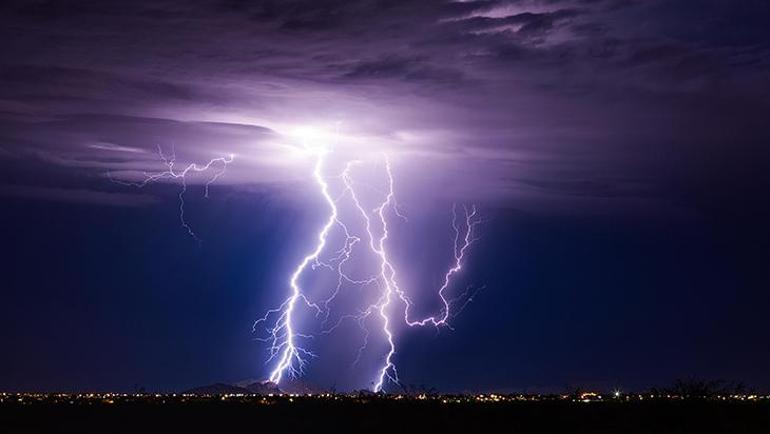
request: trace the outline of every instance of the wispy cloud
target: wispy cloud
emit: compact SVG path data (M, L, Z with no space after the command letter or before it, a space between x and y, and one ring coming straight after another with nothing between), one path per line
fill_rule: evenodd
M106 142L98 142L87 145L89 148L103 150L113 151L117 152L134 153L144 153L148 152L144 149L128 146L117 145L117 144Z
M707 159L710 165L731 157L756 165L745 149L770 137L764 114L770 109L767 38L770 10L762 1L739 7L730 2L593 0L371 1L308 0L168 2L84 2L75 10L53 6L50 2L5 2L2 20L13 20L13 26L0 26L3 43L0 64L0 143L5 153L89 173L151 170L157 166L156 147L175 148L181 162L203 161L230 153L239 155L222 182L240 185L293 183L303 175L282 136L300 124L340 127L359 150L385 148L401 157L401 166L417 165L424 173L466 179L455 184L490 193L498 201L511 202L517 178L569 194L573 185L558 180L579 180L587 185L604 185L621 199L631 193L622 187L631 183L682 185L661 169L662 159L681 161L690 186L704 185L711 174L689 168L693 161ZM484 168L471 174L466 167Z
M98 205L126 207L146 206L157 202L157 198L147 194L124 193L100 191L85 189L76 189L14 185L4 185L0 187L0 195L18 197L32 199Z

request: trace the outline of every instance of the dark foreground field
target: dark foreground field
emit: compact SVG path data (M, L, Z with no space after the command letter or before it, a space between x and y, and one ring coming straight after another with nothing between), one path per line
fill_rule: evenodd
M444 402L440 400L414 400L339 398L335 399L309 398L276 399L212 397L208 398L89 399L27 400L7 399L0 404L0 433L184 433L191 432L224 433L313 432L320 433L355 430L362 433L389 432L396 434L417 431L427 433L456 432L557 433L770 433L770 402L752 402L703 400L685 401L583 402L561 401L517 402Z

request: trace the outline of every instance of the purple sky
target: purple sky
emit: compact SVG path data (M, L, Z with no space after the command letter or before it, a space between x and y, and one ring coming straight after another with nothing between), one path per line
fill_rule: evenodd
M251 251L266 264L261 284L277 284L296 258L286 256L318 223L312 213L320 202L309 172L312 163L299 150L298 131L309 127L334 138L337 161L385 152L391 156L401 201L424 229L447 217L449 202L477 203L489 219L487 256L497 268L479 268L478 282L489 286L487 302L495 304L495 291L533 290L547 283L606 297L615 272L633 282L617 291L662 291L638 307L637 316L656 315L654 307L668 310L672 322L637 337L641 342L674 326L677 308L703 322L708 315L686 304L704 283L704 304L717 311L726 290L740 300L719 321L753 316L766 299L768 237L766 188L770 183L770 3L762 0L728 1L603 0L355 1L329 0L242 1L25 1L3 1L0 12L0 199L9 204L3 237L11 251L26 251L22 232L44 245L58 222L90 221L88 216L112 215L114 227L92 229L106 241L136 220L149 245L160 211L174 225L175 190L129 188L109 180L137 180L144 171L162 170L156 148L175 149L179 162L202 162L234 153L235 159L217 185L230 206L192 204L205 238L226 237L216 223L250 210L257 225L269 225L284 212L295 213L280 224L288 238L266 240L264 245L282 251L275 263ZM514 378L498 371L458 384L458 388L541 385L549 387L580 379L605 384L607 377L580 370L551 381L545 371ZM41 264L65 264L60 256L30 254L8 258L11 306L25 307L26 277ZM223 366L162 383L170 387L222 378L261 377L264 372ZM8 362L20 373L4 387L60 385L70 371L64 368L39 384L25 379L33 375L22 368L25 355ZM640 387L688 374L688 363L703 354L695 350L678 355L681 371L652 371L635 385ZM706 376L727 376L748 369L750 381L769 386L767 375L725 358L723 369L697 371ZM748 338L742 352L770 362L768 351L756 349L767 334ZM516 262L503 239L531 249L533 263ZM480 352L478 358L463 354L457 366L486 365L498 355ZM241 324L277 300L253 300ZM497 336L513 337L521 328L501 318ZM533 274L519 283L501 275L512 266ZM88 384L121 388L128 382L110 378ZM573 269L558 258L566 252L582 257ZM5 343L30 337L11 325ZM555 305L564 307L570 297L554 288ZM121 253L119 263L133 263L141 253ZM627 364L618 381L633 377L633 363ZM606 310L628 308L610 296ZM750 325L739 323L721 333L740 333ZM248 201L270 196L263 210ZM695 331L681 339L707 342ZM445 389L456 385L424 375ZM256 356L232 352L252 365ZM521 342L539 342L534 335L518 336ZM459 332L455 346L473 339ZM161 378L163 373L147 370L144 378ZM436 261L423 251L419 264ZM55 274L39 288L55 287ZM151 278L131 285L153 287ZM642 267L658 251L661 260ZM189 241L173 239L179 249ZM181 356L166 355L170 365Z

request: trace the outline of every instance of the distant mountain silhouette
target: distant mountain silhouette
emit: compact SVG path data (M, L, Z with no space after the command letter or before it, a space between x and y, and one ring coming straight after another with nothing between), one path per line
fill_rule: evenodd
M214 384L197 387L184 391L183 394L206 395L238 394L249 394L253 393L249 389L224 383L216 383Z
M234 385L223 383L217 383L209 385L201 386L190 389L183 392L184 394L203 395L243 394L255 394L259 395L278 394L284 393L274 384L269 382L255 382L244 386Z

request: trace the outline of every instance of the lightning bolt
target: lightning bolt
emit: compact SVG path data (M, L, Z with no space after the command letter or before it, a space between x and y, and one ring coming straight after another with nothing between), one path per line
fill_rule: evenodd
M388 184L388 188L385 200L372 211L377 216L382 229L381 235L376 242L371 229L371 220L368 213L362 206L355 193L351 194L356 207L365 220L371 249L380 258L380 275L385 287L382 297L373 307L377 310L383 321L383 332L386 337L389 348L373 386L375 392L381 391L386 379L399 384L397 369L392 359L396 352L393 333L390 328L391 320L388 310L395 294L404 304L403 319L408 326L413 327L431 324L435 326L448 325L451 301L446 298L444 293L449 286L453 275L460 271L468 248L476 239L473 234L475 227L480 223L475 206L469 211L465 206L465 234L460 244L460 229L458 228L456 206L453 206L454 252L455 263L446 273L442 285L437 292L444 306L438 315L419 320L410 320L409 311L413 304L407 295L399 286L396 279L396 270L389 259L385 243L388 238L388 220L385 214L386 210L391 210L395 215L403 218L398 209L394 189L394 180L390 163L386 157L385 164ZM354 192L352 180L346 172L345 181L350 191Z
M179 180L181 185L178 195L178 207L180 224L187 231L188 235L201 244L202 241L193 230L185 218L185 195L187 191L187 183L186 178L189 172L206 172L214 168L213 175L204 183L204 198L209 198L209 187L224 174L227 166L234 161L234 154L209 160L206 164L202 165L195 163L191 163L180 170L175 169L176 161L176 154L173 145L170 155L166 155L160 145L158 145L158 155L167 169L159 172L144 172L144 179L140 181L136 182L125 181L114 178L109 171L107 175L111 181L123 185L141 188L164 179L170 179Z
M302 374L306 363L306 357L316 356L310 351L298 346L297 338L311 338L311 336L297 333L293 322L296 304L299 300L320 312L320 307L316 304L311 302L303 293L298 282L299 278L308 266L320 265L319 257L327 243L327 237L334 224L338 221L338 211L335 200L330 196L328 184L322 175L322 171L326 150L319 150L317 156L313 174L315 181L319 185L321 193L331 210L329 217L319 233L316 246L312 252L305 256L293 272L289 280L291 291L290 295L279 308L268 311L266 315L255 322L254 329L260 323L268 320L270 316L277 313L278 317L273 327L269 329L271 345L269 350L270 354L269 361L278 356L278 363L269 376L269 381L277 385L287 371L292 377Z
M454 264L446 272L441 286L438 291L443 307L438 315L429 317L419 320L410 320L409 311L413 304L403 292L398 293L406 306L404 317L407 324L412 327L430 325L437 326L448 325L447 321L449 320L451 302L445 297L445 292L449 286L453 276L461 271L467 250L476 239L474 233L474 229L480 222L477 216L477 209L473 205L470 210L465 206L463 207L465 220L465 233L461 242L459 241L460 235L460 230L457 225L457 207L453 204L453 215L452 226L455 234L454 243Z
M373 234L370 213L365 210L358 197L353 186L353 181L350 175L350 169L353 163L349 163L343 175L344 182L356 207L365 221L365 228L369 240L370 248L380 260L380 279L384 285L384 289L380 298L366 310L363 316L367 316L374 312L378 312L382 320L382 331L387 340L388 348L383 365L379 370L373 388L376 393L381 390L386 377L392 381L398 384L398 374L392 359L396 350L393 333L390 328L391 320L388 311L394 292L399 292L395 279L395 270L389 261L385 249L385 242L388 237L388 228L385 210L391 207L398 213L395 203L395 199L392 174L388 160L386 160L386 168L388 183L388 191L384 201L372 211L379 219L381 226L381 234L378 238ZM368 334L364 345L368 343ZM359 348L359 354L363 351Z
M399 285L396 271L386 246L390 234L389 221L393 216L406 220L396 199L393 174L389 158L383 157L387 186L382 199L373 209L367 210L363 205L351 169L362 162L358 160L348 161L338 177L342 182L342 191L336 198L332 196L324 171L328 149L311 149L315 159L312 175L329 210L328 217L318 233L315 246L299 263L289 276L290 295L277 307L269 310L254 322L253 331L261 324L271 322L266 329L267 337L257 339L269 343L267 363L276 362L267 380L278 385L286 376L295 377L303 375L310 358L317 356L302 344L315 336L300 332L296 323L298 306L303 305L316 312L316 318L328 323L332 304L346 283L363 288L375 286L377 290L375 300L357 312L341 315L336 323L320 332L325 335L333 333L344 321L354 320L363 332L363 344L358 348L353 365L357 364L368 345L372 331L366 326L369 319L378 320L381 333L386 342L386 350L372 383L374 392L381 392L388 381L399 385L399 376L394 360L396 344L393 328L396 313L408 327L450 327L449 321L466 307L480 289L469 288L453 298L446 297L455 275L461 272L470 247L477 240L476 229L481 222L475 206L452 207L453 261L445 273L437 293L442 305L437 314L415 320L410 310L416 305ZM185 218L185 196L188 186L186 176L192 172L213 172L204 185L204 197L209 198L209 187L224 174L227 166L234 161L234 154L212 159L205 164L191 163L178 170L174 148L168 156L159 145L158 154L166 169L158 172L144 172L144 179L136 182L125 181L113 178L111 173L107 174L113 182L140 188L165 179L179 180L181 186L177 196L180 224L194 240L202 242ZM300 285L299 279L306 271L324 268L337 274L337 283L327 298L317 301L311 300ZM361 278L354 278L344 269L358 245L366 247L378 261L377 273ZM340 215L338 202L350 199L364 224L364 235L353 234ZM344 237L343 245L324 261L321 257L329 242L329 235L335 227L339 227ZM460 308L453 310L453 305L461 302Z
M480 222L476 208L463 207L464 224L458 224L459 213L454 205L452 224L454 233L453 264L446 272L438 294L443 306L438 314L420 320L412 319L410 309L414 304L398 284L396 269L389 257L387 246L389 235L389 221L392 216L406 219L399 209L395 194L394 179L390 162L386 157L384 161L387 186L383 199L370 211L363 205L351 170L362 161L348 161L340 176L343 186L342 193L335 199L330 195L328 183L322 175L325 152L318 153L313 175L330 210L329 218L319 232L315 249L301 261L289 279L290 295L280 306L269 311L255 322L255 327L275 316L275 322L267 329L268 335L264 340L270 343L268 362L277 358L277 363L270 374L269 381L279 383L285 374L294 377L302 374L309 358L316 355L298 345L300 339L314 337L296 332L294 324L296 305L301 302L324 316L324 322L328 321L329 307L345 282L365 287L376 282L379 292L375 300L357 313L341 315L336 323L321 332L329 335L346 320L355 320L364 333L364 341L356 353L354 366L368 345L371 332L366 325L368 318L377 318L380 325L380 331L386 342L386 352L372 384L374 392L381 392L387 380L398 385L400 379L393 359L396 353L395 335L393 330L395 309L400 302L403 306L402 319L409 327L428 326L448 326L453 302L464 300L461 311L476 292L469 295L471 287L455 299L448 299L446 293L455 275L460 272L469 248L477 240L474 230ZM311 301L298 285L298 278L309 268L314 269L321 266L337 272L337 284L328 298L319 302ZM362 279L354 279L346 273L343 267L351 257L355 246L365 244L378 261L377 273ZM337 203L348 197L363 220L365 236L353 235L340 217ZM342 248L326 263L319 258L327 245L329 233L336 224L342 229L345 239Z

